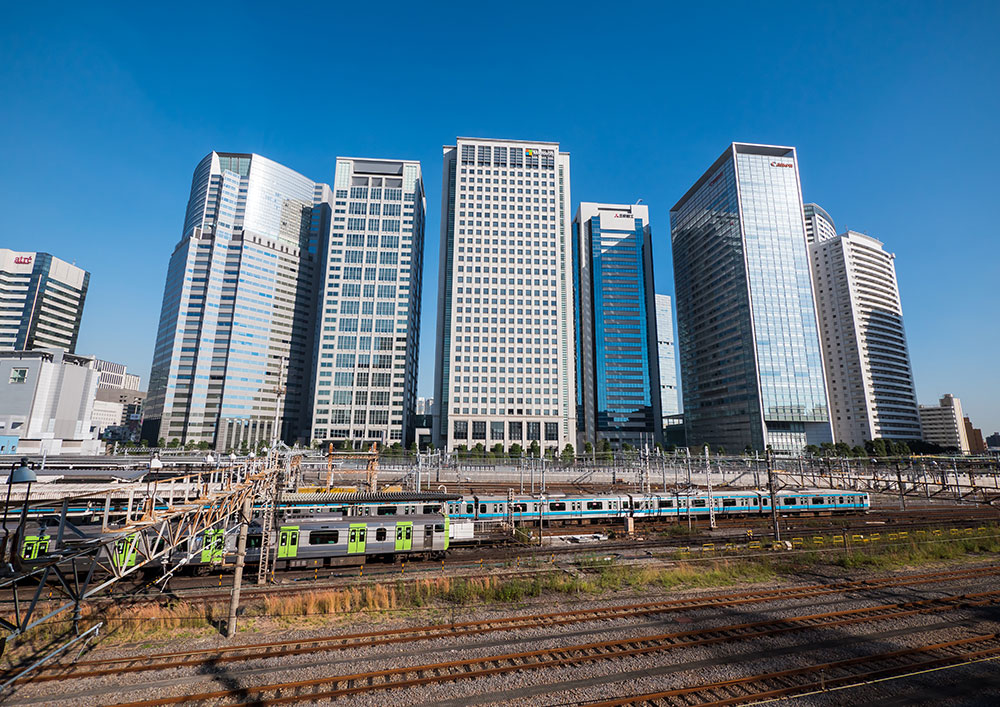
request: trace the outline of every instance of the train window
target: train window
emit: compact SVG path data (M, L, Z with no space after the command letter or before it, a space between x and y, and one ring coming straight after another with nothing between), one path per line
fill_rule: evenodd
M749 505L754 506L758 505L757 500L756 498L751 498L749 502Z
M470 514L474 513L474 504L472 503L466 503L466 514Z
M376 541L379 542L385 541L387 533L385 528L378 528L376 531Z
M249 535L247 539L247 549L260 548L262 543L262 539L261 535Z
M840 497L839 499L839 503L842 504L844 504L844 497Z
M520 512L522 513L527 511L527 503L514 503L513 508L514 512Z
M348 542L353 543L357 542L357 529L355 528L351 528L350 531L350 538Z
M769 504L769 499L762 499L762 505L764 506L768 506Z
M691 501L691 505L694 507L705 507L707 502L703 499L695 499Z
M485 514L487 511L487 505L485 504L480 504L479 511L481 514Z
M423 508L423 514L432 514L437 513L440 509L440 507L436 505L425 505Z
M727 498L722 500L722 505L725 507L732 507L736 505L736 499Z
M365 543L366 533L366 528L358 528L358 543Z
M336 544L339 542L339 531L335 530L331 531L314 531L310 533L309 540L309 545Z
M562 511L566 510L566 504L563 502L549 502L549 511Z
M412 539L412 526L406 526L405 529L405 537L408 541Z
M658 503L658 508L673 508L673 500L664 500L660 499Z
M824 504L824 499L821 497L814 497L811 501L812 505L820 505Z
M432 537L433 535L433 530L434 530L432 525L425 525L424 528L424 533L425 537Z
M401 526L397 526L396 531L396 540L402 540L403 538L403 527Z
M587 510L603 510L603 502L597 501L587 501Z
M442 524L435 524L433 529L437 532L443 532L444 530L444 525Z
M383 516L386 515L395 515L398 509L394 506L379 506L377 510L377 515Z
M789 506L796 505L796 499L794 498L783 498L782 501L783 505Z

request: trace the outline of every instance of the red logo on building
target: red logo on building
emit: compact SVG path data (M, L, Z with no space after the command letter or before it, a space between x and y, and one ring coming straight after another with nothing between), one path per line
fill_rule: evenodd
M14 258L14 264L31 264L34 256L19 256Z
M770 162L770 166L775 167L792 168L795 166L791 163L777 162Z

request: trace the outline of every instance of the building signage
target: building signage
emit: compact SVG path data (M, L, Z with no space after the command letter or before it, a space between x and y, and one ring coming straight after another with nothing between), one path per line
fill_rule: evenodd
M30 265L33 260L33 256L18 256L14 258L14 264L26 265Z
M600 211L600 229L603 231L607 230L630 231L635 231L635 219L632 213L624 212L616 212Z
M791 163L781 162L777 162L770 162L770 166L774 167L793 168L795 166Z

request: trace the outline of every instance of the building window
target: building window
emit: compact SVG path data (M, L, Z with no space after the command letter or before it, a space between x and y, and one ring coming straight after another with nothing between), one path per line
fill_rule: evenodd
M9 384L22 384L26 383L27 372L28 368L12 368L9 380Z
M455 438L460 439L468 439L468 423L465 421L454 421L454 434Z

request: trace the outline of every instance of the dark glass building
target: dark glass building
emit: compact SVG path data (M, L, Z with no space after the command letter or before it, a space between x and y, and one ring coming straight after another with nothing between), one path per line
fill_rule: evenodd
M636 447L662 442L662 427L650 227L647 206L582 203L573 222L574 236L573 242L576 318L578 431L581 444L606 439L616 448L626 443Z
M671 229L686 438L689 445L723 447L728 453L771 446L776 453L798 454L805 445L832 441L832 436L807 247L797 159L794 148L732 143L671 210Z

